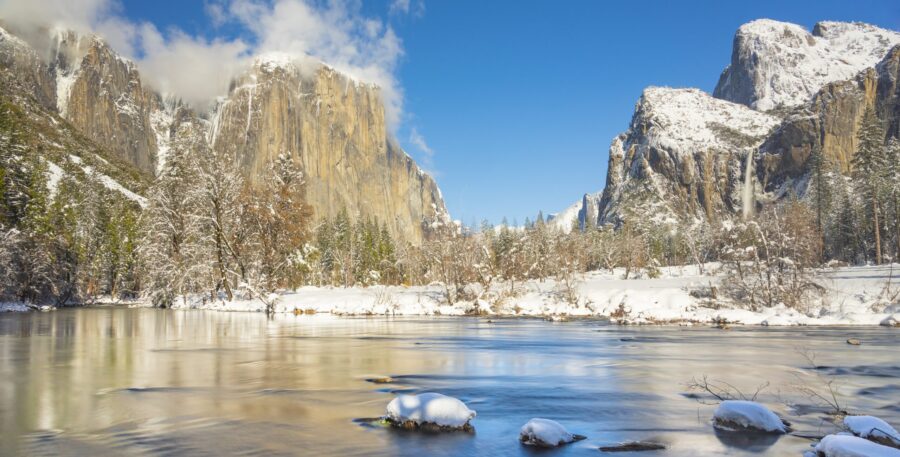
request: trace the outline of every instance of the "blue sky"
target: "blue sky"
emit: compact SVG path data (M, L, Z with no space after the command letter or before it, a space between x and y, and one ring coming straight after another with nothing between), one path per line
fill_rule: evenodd
M627 127L635 102L646 85L697 87L710 92L730 58L733 34L740 24L760 17L793 22L810 28L819 20L861 21L900 30L900 1L802 1L704 2L498 1L424 1L424 10L413 0L408 14L389 14L391 0L364 2L360 14L380 18L393 28L405 49L395 74L404 93L404 111L396 133L402 145L436 177L452 216L468 224L485 219L498 223L503 217L520 222L542 210L547 213L564 209L584 193L602 190L605 178L608 146L612 138ZM122 13L135 20L150 21L163 31L174 26L196 35L238 37L245 33L237 26L213 27L201 0L124 0ZM413 129L425 138L433 156L409 140Z

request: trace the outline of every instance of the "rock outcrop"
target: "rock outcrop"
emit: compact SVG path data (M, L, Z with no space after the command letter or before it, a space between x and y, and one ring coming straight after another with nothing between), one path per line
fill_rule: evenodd
M858 125L867 107L873 107L886 125L888 137L900 135L900 34L860 23L820 22L811 34L799 26L762 19L742 26L735 37L732 64L725 70L712 97L696 89L647 89L637 104L630 128L612 141L605 189L598 207L598 223L618 225L627 220L648 221L654 224L698 223L750 213L758 207L790 194L804 196L808 184L809 158L813 150L822 149L824 157L846 174L857 146Z
M806 103L824 84L850 79L860 72L877 64L892 47L900 43L900 33L861 23L817 22L811 33L799 25L764 19L742 25L734 36L731 64L724 70L714 91L715 97L746 105L757 110L765 111L795 107Z
M697 89L677 89L652 87L645 90L637 105L629 129L614 139L611 146L606 186L599 204L599 223L617 225L624 221L639 219L657 224L673 224L683 221L700 221L713 218L724 212L736 212L743 204L744 168L748 155L752 154L779 121L778 117L750 109L744 106L715 98Z
M196 111L178 101L177 95L160 95L145 84L135 64L119 56L101 38L53 28L30 44L0 28L0 70L17 81L19 90L30 95L43 109L53 112L116 159L129 164L150 180L160 171L170 150L200 139L235 159L251 184L264 182L268 163L280 154L292 156L304 172L308 186L306 194L317 218L331 217L346 207L351 217L373 217L385 223L393 235L418 244L431 226L450 222L438 186L392 139L385 121L384 107L378 88L358 81L318 62L302 64L284 55L260 56L246 73L236 78L228 94L224 94L211 114Z
M446 222L448 218L437 184L389 137L382 100L377 87L357 81L323 64L301 62L284 55L268 55L257 58L249 72L235 80L228 96L219 103L211 120L210 141L213 147L235 157L252 182L264 181L268 163L281 154L286 154L302 165L307 183L307 197L319 217L332 217L343 209L362 217L376 217L404 239L419 240L424 236L423 223Z
M792 112L760 148L759 165L759 177L765 190L777 197L782 195L790 189L799 195L804 195L808 160L813 150L820 149L825 159L845 175L850 173L852 159L857 147L860 122L867 108L874 108L880 119L885 121L887 137L897 137L900 132L900 44L889 51L877 66L864 70L850 80L829 83L820 89L806 105Z

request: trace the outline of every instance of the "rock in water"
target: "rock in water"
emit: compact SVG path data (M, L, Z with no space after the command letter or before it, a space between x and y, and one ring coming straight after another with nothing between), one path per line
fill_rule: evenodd
M520 435L520 441L525 445L541 447L555 447L566 444L585 439L585 436L569 433L563 426L557 422L552 420L539 418L533 418L521 428Z
M847 435L828 435L823 438L815 447L816 454L821 457L900 457L900 450L877 444L855 436Z
M447 431L458 430L469 431L473 430L470 421L476 416L476 412L470 409L461 401L455 398L436 393L425 393L417 395L400 395L388 404L386 417L394 426L407 429L434 431Z
M598 448L602 452L630 452L647 451L662 450L666 449L664 445L658 443L648 442L629 442L611 446L605 446Z
M861 341L859 339L855 338L850 338L848 339L847 340L847 344L852 345L858 346L861 345Z
M886 422L879 418L872 416L848 416L844 418L843 423L854 435L880 444L896 448L900 448L900 433Z
M714 413L713 426L719 429L729 431L756 431L782 434L790 431L782 419L762 404L750 401L727 400L721 403Z

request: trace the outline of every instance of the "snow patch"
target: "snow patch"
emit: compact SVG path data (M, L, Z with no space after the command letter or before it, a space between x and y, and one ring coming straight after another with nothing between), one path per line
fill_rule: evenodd
M750 109L745 106L716 98L698 89L677 89L665 87L648 87L644 91L636 109L634 119L650 128L643 134L648 145L678 153L691 153L709 150L730 151L737 149L752 149L759 146L764 138L780 121L778 117ZM632 121L632 131L636 131L638 126Z
M420 425L425 424L435 424L440 426L458 428L463 427L476 416L476 412L470 409L461 401L455 398L436 393L424 393L416 395L400 395L389 403L386 410L388 418L398 423L410 421Z

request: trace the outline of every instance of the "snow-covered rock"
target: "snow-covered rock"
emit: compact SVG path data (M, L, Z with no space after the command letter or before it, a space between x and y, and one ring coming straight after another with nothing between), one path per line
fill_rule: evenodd
M819 456L824 457L900 457L900 450L881 445L855 436L838 434L840 435L827 435L815 446L815 450Z
M714 412L713 424L717 428L732 431L748 430L778 433L786 433L788 428L782 419L762 404L750 401L730 400L722 402Z
M520 440L523 444L528 445L542 447L554 447L570 443L584 438L583 436L573 434L566 430L562 425L555 421L541 418L533 418L526 423L521 429L520 434Z
M811 33L799 25L766 19L761 19L741 25L734 38L731 64L722 74L714 92L714 96L765 111L780 107L792 107L805 103L825 84L852 78L859 72L878 63L894 45L900 44L900 33L862 23L818 22Z
M844 418L844 424L854 435L883 444L895 447L900 446L900 433L889 424L879 418L872 416L848 416Z
M387 419L396 425L403 426L410 424L417 426L431 425L451 429L466 429L470 426L469 422L476 416L476 412L470 409L461 401L455 398L436 393L424 393L416 395L401 395L391 401L387 407Z
M0 312L24 312L31 311L29 307L21 303L13 302L0 302Z

